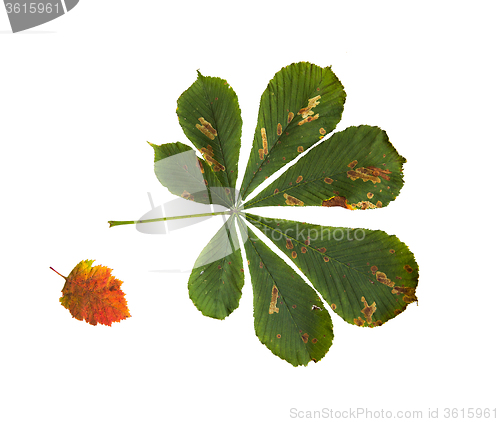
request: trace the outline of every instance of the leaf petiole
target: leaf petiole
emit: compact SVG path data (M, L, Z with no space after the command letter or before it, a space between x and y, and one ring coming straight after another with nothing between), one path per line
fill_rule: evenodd
M67 278L61 274L53 268L52 267L48 267L51 269L59 275L65 279Z
M204 217L208 216L225 215L229 215L234 212L229 210L227 211L219 212L207 213L188 215L169 217L160 218L145 220L120 221L108 221L110 228L115 226L122 225L133 224L146 223L163 221L174 220L189 218Z

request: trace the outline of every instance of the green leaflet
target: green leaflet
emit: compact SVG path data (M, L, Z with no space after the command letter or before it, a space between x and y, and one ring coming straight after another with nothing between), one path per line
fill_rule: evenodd
M386 132L377 127L364 126L350 127L343 131L336 133L329 139L316 146L257 196L245 204L245 208L268 206L339 206L351 209L361 209L380 208L386 205L398 195L403 185L402 165L406 160L399 155L388 139Z
M204 248L194 265L188 284L190 298L198 309L206 316L222 320L238 307L244 280L243 266L240 248L235 229L235 218L233 214L224 225Z
M312 288L308 285L280 258L272 251L248 229L248 239L244 244L252 282L254 302L254 324L257 337L276 355L289 362L294 366L305 365L312 360L317 362L326 354L332 344L333 336L332 322L330 316L317 295Z
M173 194L177 195L186 199L205 204L217 204L225 206L229 208L232 204L231 191L227 188L223 188L219 181L210 167L205 161L196 156L195 151L187 145L178 142L159 145L149 144L154 148L155 156L155 163L154 170L159 181Z
M181 127L188 138L203 155L205 159L211 167L223 187L235 188L238 172L238 163L241 140L242 119L237 97L235 93L224 79L213 77L205 77L198 71L198 78L178 99L177 113Z
M404 311L409 303L416 301L415 291L418 281L418 265L408 247L395 236L391 236L381 230L354 229L331 227L302 223L294 221L266 218L246 213L246 219L258 228L284 252L288 255L323 297L330 307L347 322L361 326L378 326Z
M334 129L340 120L345 100L345 93L342 85L329 67L324 68L308 63L303 62L292 64L280 70L269 83L261 98L258 119L252 148L241 188L241 196L243 200L263 181L300 154L305 151Z

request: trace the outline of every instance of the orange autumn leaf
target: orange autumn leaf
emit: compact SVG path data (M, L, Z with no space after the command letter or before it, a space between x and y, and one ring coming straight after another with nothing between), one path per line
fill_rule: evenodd
M111 269L100 265L92 267L93 260L84 260L77 265L66 278L50 267L66 280L62 291L63 295L60 299L61 304L68 309L73 317L79 320L84 320L92 325L97 325L97 323L110 326L114 322L118 322L130 316L124 292L119 288L123 282L111 275Z

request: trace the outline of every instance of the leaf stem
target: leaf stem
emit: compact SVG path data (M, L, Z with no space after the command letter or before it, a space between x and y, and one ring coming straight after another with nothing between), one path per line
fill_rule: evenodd
M65 279L67 278L61 274L54 269L55 268L49 267L51 269L59 275Z
M115 226L122 225L134 224L154 222L173 220L183 219L188 218L192 218L210 216L223 215L227 215L231 214L231 211L222 211L224 212L219 212L207 213L188 215L169 217L160 218L145 220L120 221L108 221L110 228Z

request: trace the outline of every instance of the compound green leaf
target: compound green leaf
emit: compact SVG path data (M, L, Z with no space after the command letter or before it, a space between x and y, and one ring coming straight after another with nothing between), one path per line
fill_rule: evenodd
M356 127L350 127L343 131L336 133L329 139L316 146L276 180L246 204L245 208L268 206L338 206L350 209L368 209L384 207L398 195L403 185L402 165L406 160L400 156L390 142L386 132L377 127L363 125Z
M269 83L261 98L257 125L253 141L253 145L241 188L241 195L243 200L261 183L268 177L309 148L333 130L340 120L345 100L345 93L342 85L329 67L322 68L310 63L301 62L292 64L281 69Z
M238 173L238 163L241 140L242 119L237 97L235 93L225 80L215 77L205 77L198 71L198 78L178 99L177 113L181 127L188 138L202 154L215 173L222 186L234 189Z
M177 195L186 199L205 204L215 204L222 205L229 208L232 203L232 191L228 188L223 188L220 182L212 171L209 165L202 159L196 156L195 151L190 147L184 144L178 142L159 145L149 144L154 148L155 156L154 170L159 181L173 194Z
M323 226L270 218L265 218L247 213L245 218L267 235L283 252L287 254L308 279L336 313L349 323L361 326L378 326L404 311L408 304L417 301L415 294L418 281L418 265L408 247L396 237L379 230L355 229Z
M244 280L242 258L235 228L235 217L233 214L211 240L203 250L196 261L188 282L189 296L197 308L206 316L218 319L223 319L229 315L238 307Z
M256 237L252 231L248 229L248 236L245 246L253 290L254 314L254 324L257 337L276 355L285 360L294 366L305 365L312 360L317 362L326 354L332 344L333 336L333 330L330 315L314 290L302 280L300 276L296 273L264 243ZM241 228L246 231L246 226Z

